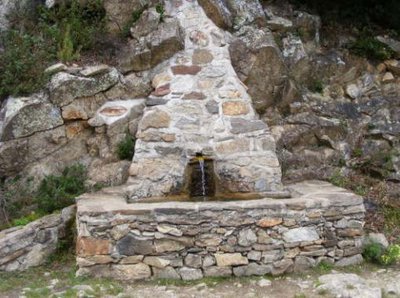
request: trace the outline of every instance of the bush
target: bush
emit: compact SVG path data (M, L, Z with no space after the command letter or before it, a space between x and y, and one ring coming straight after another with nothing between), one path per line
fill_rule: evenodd
M72 0L71 4L57 6L51 9L39 5L33 12L28 13L17 7L15 11L8 16L11 26L10 31L0 32L0 42L4 49L0 56L0 100L10 95L17 96L27 95L37 91L43 87L49 78L43 73L45 69L58 58L66 63L77 58L82 51L93 49L103 36L105 25L105 13L100 0L90 0L80 5L78 0Z
M350 50L355 54L372 60L378 60L378 61L390 59L394 57L395 53L391 48L379 41L373 37L369 36L361 36L354 42L349 45Z
M363 252L363 257L369 262L370 262L386 266L388 266L400 261L400 245L391 245L386 249L379 243L372 242L365 245Z
M372 242L365 245L363 251L363 256L366 260L366 261L374 263L380 263L380 260L384 252L384 249L381 244Z
M133 156L134 156L135 144L135 139L131 136L128 134L126 134L125 138L120 142L119 143L117 147L117 154L120 160L132 160Z
M80 164L65 168L60 176L51 175L44 178L40 185L35 199L38 206L39 211L46 214L66 207L74 203L75 198L86 191L85 185L84 183L86 179L86 169Z

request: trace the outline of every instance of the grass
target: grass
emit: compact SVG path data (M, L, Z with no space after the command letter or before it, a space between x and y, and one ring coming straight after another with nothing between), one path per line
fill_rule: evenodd
M383 213L385 221L384 230L385 228L386 233L393 235L398 235L397 240L395 242L400 244L400 208L398 208L390 206L384 206L381 208L381 212Z
M76 285L88 285L92 287L94 291L92 293L94 297L102 297L105 295L117 295L122 292L123 288L118 281L107 279L80 277L75 276L76 269L73 256L71 255L59 255L55 261L44 266L29 269L23 272L0 272L0 292L4 295L25 288L30 288L25 293L26 298L48 297L51 292L66 292L60 297L77 297L77 290L71 288ZM54 278L59 281L51 291L47 286Z

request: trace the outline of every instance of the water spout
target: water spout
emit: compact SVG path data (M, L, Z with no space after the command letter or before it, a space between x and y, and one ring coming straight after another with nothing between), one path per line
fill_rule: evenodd
M201 155L201 157L198 157L199 164L201 172L201 178L202 196L205 197L206 195L206 186L205 173L205 169L204 164L205 166L204 159Z

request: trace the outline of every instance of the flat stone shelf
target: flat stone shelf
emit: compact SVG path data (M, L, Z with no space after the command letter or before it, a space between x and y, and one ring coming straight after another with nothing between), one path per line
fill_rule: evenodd
M324 261L340 266L361 262L362 240L365 210L362 197L325 182L317 181L307 181L287 186L293 197L289 199L279 199L265 198L254 200L207 202L165 202L128 204L124 196L100 193L82 195L77 200L77 215L78 231L77 252L78 274L129 280L151 278L197 279L207 276L241 276L270 274L277 275L293 271L300 271Z

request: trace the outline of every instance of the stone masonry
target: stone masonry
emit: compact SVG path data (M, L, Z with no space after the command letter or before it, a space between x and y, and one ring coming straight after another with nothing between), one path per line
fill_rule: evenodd
M243 201L201 202L127 203L124 197L107 194L87 194L78 198L78 211L77 216L78 228L77 251L78 275L88 275L128 280L158 278L193 280L208 276L219 276L278 275L286 272L301 271L323 261L338 266L344 266L361 262L362 240L365 208L361 197L324 182L310 181L289 186L294 198L288 199L264 199Z
M229 51L230 34L220 29L209 19L196 1L168 1L167 14L178 21L185 38L185 48L166 62L152 82L154 90L149 98L138 128L135 155L131 167L128 191L130 202L143 198L185 193L185 171L189 161L196 153L200 153L213 160L217 184L217 194L237 192L252 193L278 193L282 191L280 166L275 153L275 143L266 124L259 119L251 104L251 99L232 66Z

